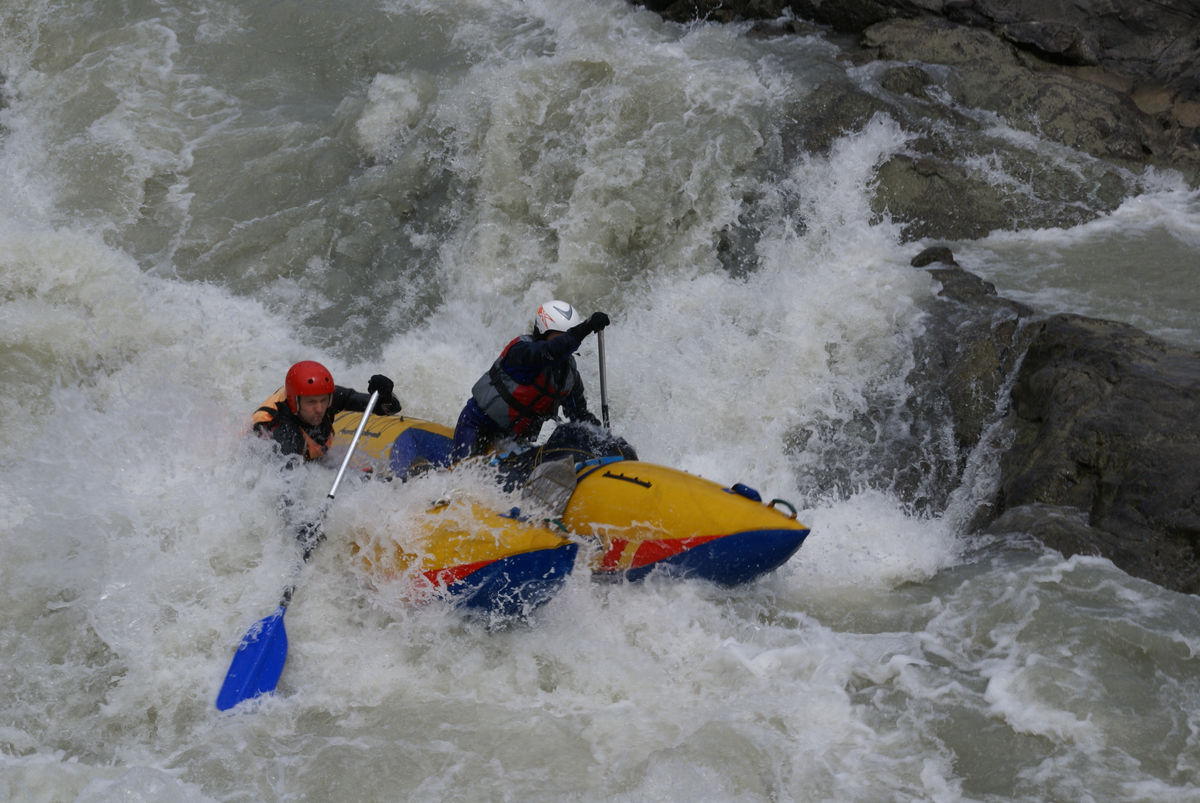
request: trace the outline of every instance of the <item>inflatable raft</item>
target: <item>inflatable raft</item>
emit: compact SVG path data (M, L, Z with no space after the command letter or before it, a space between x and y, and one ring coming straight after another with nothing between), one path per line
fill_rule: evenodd
M740 484L728 487L675 469L641 461L623 441L587 425L561 425L544 445L515 456L488 457L499 482L514 493L509 510L489 509L471 500L436 500L403 538L377 534L356 541L356 549L372 573L409 580L419 596L445 596L469 607L502 615L524 614L552 597L581 558L595 578L638 580L652 573L703 579L730 586L749 582L783 565L799 548L809 533L790 504L778 499L764 503L757 491ZM448 466L453 430L433 422L400 416L373 416L364 429L358 453L376 474L403 481ZM334 450L348 443L362 416L357 413L341 413L335 421Z

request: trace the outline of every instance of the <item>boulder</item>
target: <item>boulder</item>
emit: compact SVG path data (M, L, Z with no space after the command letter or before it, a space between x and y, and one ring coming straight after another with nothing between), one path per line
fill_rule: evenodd
M790 161L799 153L822 154L849 131L861 129L877 114L887 114L914 135L904 149L879 166L871 205L874 212L904 225L904 240L979 238L996 229L1075 226L1113 209L1134 189L1130 174L1107 162L1057 163L1024 142L987 132L980 122L933 98L934 77L917 65L897 65L881 73L879 91L869 91L846 77L829 77L778 116L783 159ZM984 165L1022 177L1016 185L998 180Z
M1038 317L1026 306L1001 298L990 284L960 267L948 249L935 247L922 252L912 263L929 271L943 287L926 307L926 333L917 343L915 366L910 377L914 426L926 434L950 423L955 449L937 461L924 460L924 469L944 477L946 490L927 507L937 509L964 478L969 457L980 447L998 453L999 477L994 495L981 501L969 528L977 533L1029 535L1066 555L1089 554L1104 556L1128 573L1178 591L1200 594L1200 353L1163 342L1129 325L1066 314ZM920 508L925 500L913 498L908 500Z
M869 27L862 33L862 45L882 59L900 61L914 59L953 68L945 87L954 98L967 107L993 110L1016 128L1044 136L1097 157L1130 166L1151 162L1195 172L1195 146L1179 149L1178 127L1164 129L1162 123L1138 107L1127 81L1100 82L1086 79L1087 73L1051 65L992 30L957 25L941 18L895 19Z
M882 110L916 134L908 150L880 167L875 211L906 223L908 238L972 238L1000 228L1074 224L1114 206L1133 190L1123 170L1148 165L1179 170L1195 187L1200 185L1200 7L1192 0L1113 0L1091 5L1061 0L648 0L642 4L676 21L773 20L754 27L755 36L802 31L804 24L780 16L786 13L859 37L848 59L889 61L875 93L837 79L819 87L786 116L783 147L817 153ZM957 265L948 249L931 249L916 259L943 287L926 306L926 335L918 343L910 382L915 392L903 419L912 423L912 438L886 447L887 465L909 465L909 475L897 470L894 488L918 510L941 510L979 446L999 451L999 477L994 497L983 502L971 526L978 532L1030 534L1063 554L1100 554L1130 574L1178 591L1200 594L1200 353L1168 344L1128 325L1073 315L1034 316L1028 308L997 296L992 286ZM936 99L941 92L967 107L994 111L1015 128L1038 132L1100 161L1083 175L981 133L979 125ZM1025 202L963 169L963 157L985 152L1029 178ZM792 435L798 449L823 435L820 423ZM945 430L953 443L936 455L927 450ZM863 443L874 443L867 421Z
M1107 73L1101 80L1124 82L1130 89L1160 87L1169 92L1171 102L1188 103L1200 99L1200 74L1194 69L1200 52L1200 7L1192 0L1107 0L1103 3L1081 3L1070 0L831 0L643 0L640 4L673 21L686 22L699 19L726 22L741 20L774 20L786 14L825 25L841 33L858 34L878 23L899 19L940 18L961 25L991 31L1018 48L1050 64L1074 67L1095 67Z
M847 55L857 61L880 59L905 65L928 64L950 67L951 76L943 88L964 105L996 111L1015 127L1038 133L1120 165L1147 164L1180 170L1194 186L1200 184L1200 70L1200 9L1193 0L1107 0L1101 6L1058 0L788 0L643 0L642 5L675 22L761 20L755 31L758 35L797 30L781 15L790 14L859 38L859 47Z
M951 422L957 451L955 462L960 473L967 456L979 443L989 420L993 419L1003 391L1007 386L1028 341L1023 323L1034 318L1034 311L1025 305L998 296L992 284L961 268L948 248L932 246L912 260L913 267L923 267L942 285L933 303L926 305L926 327L924 336L918 341L915 365L908 382L916 391L912 404L927 411L944 405L944 419Z
M1046 542L1068 553L1102 554L1129 573L1187 593L1200 593L1200 353L1166 343L1128 325L1061 313L1036 324L1011 393L1011 406L1007 420L1013 442L1000 459L1001 476L992 528L1010 526L1020 511L1046 505L1078 511L1087 531L1074 526L1066 536L1052 530Z

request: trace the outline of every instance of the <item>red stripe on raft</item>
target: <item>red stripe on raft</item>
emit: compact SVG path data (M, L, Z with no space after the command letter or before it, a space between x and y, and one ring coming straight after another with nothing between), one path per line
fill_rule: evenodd
M634 555L630 568L636 569L666 558L672 557L696 546L724 537L724 535L712 535L678 539L647 541L640 545Z
M494 562L494 560L486 560L452 567L434 570L428 570L422 573L431 583L438 586L447 587L455 582L459 581L480 569Z
M600 562L601 568L607 570L614 570L619 569L620 558L623 553L628 541L623 539L613 539L608 550L604 554Z

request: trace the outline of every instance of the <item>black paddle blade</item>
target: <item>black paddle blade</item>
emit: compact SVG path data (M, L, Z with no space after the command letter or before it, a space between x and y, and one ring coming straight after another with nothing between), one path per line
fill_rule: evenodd
M248 630L238 647L216 702L218 709L227 710L241 702L275 690L286 659L287 649L287 639L283 617L285 609L283 605L272 614L262 619Z

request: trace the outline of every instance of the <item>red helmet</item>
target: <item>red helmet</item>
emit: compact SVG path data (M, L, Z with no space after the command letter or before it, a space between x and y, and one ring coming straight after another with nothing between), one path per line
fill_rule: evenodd
M334 393L334 384L330 372L322 365L314 361L302 361L291 366L286 375L285 386L288 405L294 415L298 410L298 396L316 396Z

